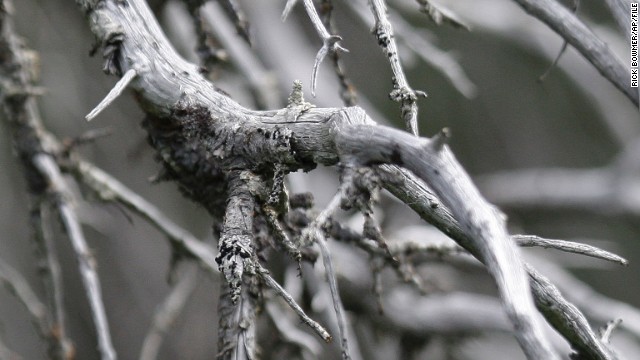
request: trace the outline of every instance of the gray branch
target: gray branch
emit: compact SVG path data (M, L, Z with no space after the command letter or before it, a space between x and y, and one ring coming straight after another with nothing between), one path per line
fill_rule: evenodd
M432 188L452 214L440 219L433 214L425 216L432 221L439 222L448 233L457 232L453 238L484 262L497 283L511 321L516 325L518 338L528 358L556 359L543 336L540 324L536 321L528 281L519 255L506 230L502 215L483 199L446 145L446 134L442 133L432 139L416 138L406 133L374 124L360 108L312 108L306 104L295 104L284 109L260 112L244 108L220 93L197 72L197 68L178 57L170 46L144 3L136 0L129 1L126 6L118 2L107 1L96 7L95 1L77 1L90 17L92 30L103 44L109 72L120 75L133 68L138 75L130 84L148 115L146 125L156 148L180 185L186 187L200 176L199 171L205 171L209 177L239 169L262 172L277 163L291 170L312 168L318 164L333 165L339 162L354 165L395 164L409 170ZM422 215L440 205L438 199L424 201L427 191L408 182L412 175L390 171L385 187L394 187L402 200L413 207L430 207L428 211L423 208L417 211ZM183 152L175 152L171 144L181 144ZM574 345L594 344L587 341L575 340ZM571 333L564 333L571 342ZM608 358L606 354L599 354L601 358ZM443 219L452 220L445 225ZM590 332L582 327L579 331Z
M575 48L606 78L623 93L637 106L639 105L638 91L630 86L628 69L609 48L606 43L599 38L580 20L568 9L555 0L514 0L528 13L544 22Z

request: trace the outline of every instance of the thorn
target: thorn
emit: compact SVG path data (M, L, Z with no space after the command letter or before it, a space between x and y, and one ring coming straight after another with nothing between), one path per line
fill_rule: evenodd
M135 69L129 69L123 76L115 85L103 100L85 117L87 121L91 121L115 100L124 90L128 85L135 77L137 73Z
M449 129L445 127L437 134L432 138L430 143L429 144L430 147L437 152L440 152L444 146L445 145L447 144L451 135Z

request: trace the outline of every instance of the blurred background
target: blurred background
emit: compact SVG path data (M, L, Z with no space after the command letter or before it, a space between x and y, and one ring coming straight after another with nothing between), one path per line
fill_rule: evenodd
M528 259L552 280L580 282L578 287L561 288L568 299L574 296L596 308L590 318L595 327L622 314L616 311L624 308L640 320L635 307L640 307L640 130L638 109L570 46L543 81L539 81L563 46L561 38L510 0L447 1L445 5L469 25L471 31L433 23L412 0L390 0L390 20L396 27L399 50L411 87L428 92L428 98L419 100L420 135L429 137L445 126L452 130L451 149L489 198L508 214L512 232L590 243L628 258L628 268L545 249L526 250ZM203 240L212 242L211 221L204 210L184 199L170 182L151 186L148 179L159 171L140 125L143 115L131 96L123 96L89 124L83 117L107 94L117 79L103 74L101 57L88 57L94 40L85 19L73 1L61 0L14 0L16 28L29 47L40 53L41 81L47 93L38 100L47 129L64 140L98 128L109 128L113 134L81 148L81 154L162 209L171 218ZM311 97L309 87L313 59L321 44L300 4L284 23L280 17L286 1L239 1L249 21L253 43L252 56L241 56L248 48L214 0L209 6L213 38L224 51L229 61L217 65L211 75L216 84L246 107L283 107L293 79L302 79L307 100L320 106L343 107L335 74L328 60L319 71L316 99ZM163 235L119 206L82 200L79 195L77 204L97 263L114 342L120 359L137 359L154 311L169 292L171 250ZM365 1L334 1L333 18L343 46L350 51L341 55L345 71L357 92L359 103L379 122L402 128L399 107L387 97L392 88L390 66L372 34L372 17ZM468 359L523 358L515 340L503 332L473 336L430 336L428 341L360 329L370 324L347 298L345 302L353 320L363 359L423 358ZM28 197L22 171L14 155L5 125L0 128L0 256L23 274L40 295L43 291L36 269L28 221ZM184 312L177 319L162 347L159 359L206 359L216 354L218 278L202 273ZM77 345L77 359L98 359L92 322L72 251L64 236L56 237L63 270L70 336ZM42 359L47 352L20 303L4 288L0 292L0 340L25 359ZM432 264L416 264L435 293L467 291L493 295L493 286L488 276L470 265ZM194 26L184 3L177 1L149 1L173 44L189 61L199 62ZM603 2L582 1L576 14L627 63L630 46ZM387 237L421 237L434 233L406 207L384 194L378 211ZM322 169L307 175L293 175L292 186L296 192L312 189L320 209L336 191L338 182L332 169ZM613 334L613 343L621 349L621 358L634 359L633 351L640 350L640 333L624 328ZM297 358L274 334L262 343L264 358ZM318 358L337 358L337 346L325 345ZM282 280L287 274L287 265L274 265ZM452 337L460 342L453 352L445 351ZM354 252L367 270L367 255ZM385 277L392 285L399 282L390 271ZM263 318L262 334L274 325Z

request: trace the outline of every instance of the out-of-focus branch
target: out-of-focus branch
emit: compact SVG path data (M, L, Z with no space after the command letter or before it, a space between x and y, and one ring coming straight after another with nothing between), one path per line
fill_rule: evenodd
M516 241L519 246L526 247L537 247L550 248L571 253L579 254L616 263L620 265L627 265L629 261L617 255L590 245L571 241L552 239L547 239L532 235L513 235L512 238Z
M301 321L308 325L313 330L327 343L331 341L332 339L331 335L318 323L310 318L296 302L294 298L275 281L270 275L267 270L263 268L260 264L256 264L256 270L268 287L275 291L278 296L280 296L299 317Z
M190 268L182 273L170 293L156 311L150 328L143 342L141 353L139 360L154 360L156 359L165 336L177 318L181 313L196 287L198 278L198 270L195 268Z
M3 286L10 291L25 308L28 312L31 320L39 334L44 339L50 338L50 328L46 316L46 307L31 288L25 278L21 275L12 267L0 258L0 280Z
M486 196L501 207L513 209L524 209L531 208L544 209L569 210L593 213L606 216L627 215L635 218L640 217L640 179L634 177L622 176L611 168L583 170L561 169L535 169L498 173L483 176L478 178L478 183Z
M88 247L74 209L71 204L71 190L52 154L61 149L58 143L49 136L42 126L35 100L29 90L35 80L34 55L25 51L13 31L12 26L7 18L8 0L3 0L0 4L0 21L2 29L2 38L0 38L0 51L4 54L0 63L3 91L2 106L7 118L17 152L24 166L26 179L33 194L47 198L52 201L56 212L60 219L75 252L86 295L88 299L98 338L98 345L103 360L110 360L116 357L111 340L95 264ZM51 330L62 330L62 335L59 354L64 357L72 357L70 349L65 347L64 328ZM59 305L56 298L52 314L56 314L55 321L59 320ZM55 323L54 326L64 326Z
M112 343L106 313L102 299L100 283L97 273L97 266L88 246L75 211L70 202L72 194L65 179L58 165L49 154L36 154L32 161L34 166L48 183L49 191L54 199L56 208L76 255L85 291L88 298L98 338L98 343L102 358L106 360L115 359L116 355Z
M316 10L312 0L302 0L306 11L314 27L321 38L323 45L318 52L313 66L311 80L311 91L313 96L315 96L315 92L317 79L317 75L321 63L328 54L340 51L347 52L347 50L338 43L343 39L339 36L330 34L322 22ZM281 18L285 20L295 4L299 1L297 0L288 0Z
M36 247L36 256L40 265L40 273L44 284L50 320L52 321L52 330L49 339L49 353L52 358L57 359L72 359L74 350L71 341L67 336L66 319L63 297L62 275L53 237L51 226L51 216L49 206L41 199L36 199L31 210L30 221L33 231L33 236Z
M628 79L628 71L626 67L609 48L606 43L600 39L580 20L568 9L555 0L514 0L528 13L544 22L575 48L606 78L630 99L637 107L639 102L637 89L631 88Z

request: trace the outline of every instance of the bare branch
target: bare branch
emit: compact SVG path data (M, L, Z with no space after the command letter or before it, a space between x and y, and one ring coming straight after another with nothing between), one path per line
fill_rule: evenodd
M338 290L336 277L337 275L332 265L331 255L326 243L326 239L319 229L316 229L315 243L317 244L321 252L326 275L332 299L334 309L337 319L338 327L341 339L341 352L343 360L351 360L347 334L347 321L343 304Z
M100 284L96 269L96 264L87 244L77 216L70 203L71 192L56 162L48 154L38 154L32 160L35 166L49 183L50 190L55 199L58 213L76 254L79 268L86 294L88 298L98 338L98 343L102 359L106 360L117 359L112 343L106 313L102 299Z
M617 57L602 40L597 37L593 32L568 9L554 0L514 0L529 13L544 22L575 48L606 78L632 101L637 107L639 103L637 90L629 86L627 68Z
M279 99L279 92L277 89L277 83L272 73L264 66L260 60L253 52L247 43L243 42L233 41L232 32L232 27L227 18L222 15L222 9L214 2L209 1L204 6L200 8L200 15L203 21L210 27L211 31L215 34L230 56L231 61L247 80L256 95L256 102L259 108L264 108L269 109L276 108L282 105Z
M516 241L519 246L526 247L539 247L556 249L567 252L579 254L612 262L622 265L628 265L628 260L609 252L590 245L563 240L547 239L532 235L513 235L512 238Z
M537 307L553 327L569 341L574 349L579 349L585 353L595 353L594 359L611 359L611 355L605 350L582 315L577 308L566 301L549 281L533 270L530 266L526 265L530 277L535 275L537 281L529 282ZM423 183L408 174L401 184L395 181L395 177L383 177L383 186L413 209L426 221L435 226L454 240L481 261L490 266L482 253L473 242L469 234L452 216L448 209L441 205L439 201ZM382 171L392 173L401 171L390 166L383 166ZM582 319L580 322L575 319Z
M30 220L34 232L33 237L36 247L36 255L39 260L41 277L45 287L45 291L51 324L52 329L48 338L49 342L49 355L55 359L72 359L74 350L71 340L67 336L68 332L66 326L63 296L62 275L54 242L50 221L50 212L46 204L41 200L36 200L36 204L32 205Z
M388 19L386 4L384 0L369 0L370 5L375 19L375 35L380 46L389 60L394 76L392 80L394 88L390 94L390 98L394 101L399 102L403 119L407 130L414 135L419 135L417 120L418 114L417 100L418 96L426 97L426 93L422 91L415 91L410 87L403 70L400 60L392 26Z

